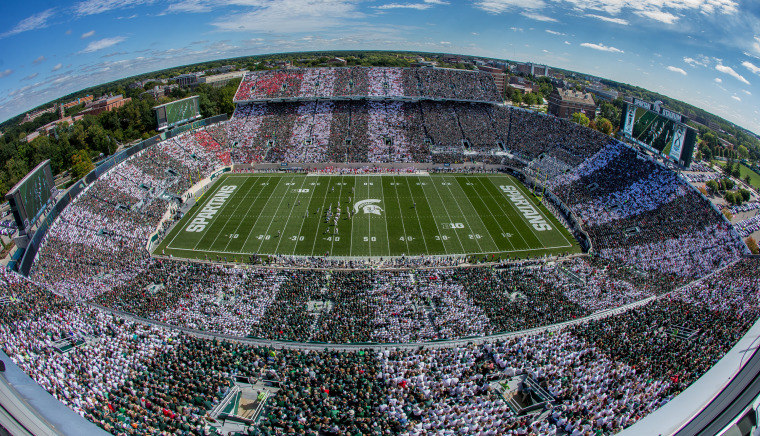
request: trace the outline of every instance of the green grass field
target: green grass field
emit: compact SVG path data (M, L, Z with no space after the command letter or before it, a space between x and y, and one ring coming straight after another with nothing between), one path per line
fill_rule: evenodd
M574 239L522 184L508 175L314 175L292 174L252 175L228 174L220 178L160 243L154 253L177 257L246 262L250 255L294 255L298 256L373 257L433 255L496 255L513 258L576 252L581 251ZM341 209L340 217L334 226L337 207ZM333 213L327 220L327 210Z

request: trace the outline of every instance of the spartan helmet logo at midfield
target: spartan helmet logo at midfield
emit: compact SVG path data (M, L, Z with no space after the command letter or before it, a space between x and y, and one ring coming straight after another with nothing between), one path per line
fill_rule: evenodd
M356 202L353 208L355 214L358 213L360 208L363 209L364 214L372 214L381 215L383 209L377 205L382 201L378 199L367 199Z

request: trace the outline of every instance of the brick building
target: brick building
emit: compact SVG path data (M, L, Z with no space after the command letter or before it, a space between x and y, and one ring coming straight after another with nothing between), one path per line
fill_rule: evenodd
M568 119L574 113L579 112L583 113L591 120L595 118L596 105L592 96L590 93L578 91L572 89L562 88L556 88L550 95L548 101L548 112L560 118Z

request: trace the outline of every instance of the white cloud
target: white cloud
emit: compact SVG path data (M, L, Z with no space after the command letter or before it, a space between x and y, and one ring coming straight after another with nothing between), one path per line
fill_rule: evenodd
M717 78L717 77L713 80L717 83L720 84L722 83L722 79L721 78Z
M95 31L93 30L86 32L81 35L81 39L85 39L91 37L95 34Z
M34 60L33 63L35 65L43 62L47 59L43 56L40 56Z
M604 44L598 43L600 44L588 43L581 43L583 44L579 44L583 47L590 48L595 50L602 51L617 53L624 53L624 51L614 47L610 46L605 46Z
M570 45L572 44L568 41L564 41L564 44L569 45Z
M421 3L390 3L374 7L379 10L400 9L406 9L425 10L437 5L446 5L450 4L446 1L438 0L425 0Z
M725 74L727 74L735 78L741 82L748 85L750 84L745 78L736 72L733 68L719 64L715 66L716 70Z
M742 101L741 98L735 95L731 95L733 96L731 98L735 100L740 102Z
M51 71L56 71L60 70L63 66L60 62L53 67Z
M629 25L629 21L621 18L617 18L605 16L594 14L586 14L587 17L595 18L604 21L622 25Z
M51 8L31 16L19 22L16 26L9 30L0 34L0 39L28 31L41 29L48 26L47 20L54 15L54 9Z
M7 76L13 73L13 70L9 69L4 70L0 71L0 78L6 77Z
M492 14L497 14L514 11L516 9L525 9L529 10L536 9L543 9L547 4L542 0L477 0L475 3L475 7Z
M183 0L179 1L176 1L170 4L166 12L164 13L201 13L210 12L212 9L211 4L204 0Z
M684 62L693 67L701 66L702 67L707 67L711 62L711 58L701 54L696 56L696 59L691 57L684 57L683 60Z
M753 73L756 74L760 75L760 67L759 67L748 61L741 62L743 66Z
M561 32L556 31L548 29L545 29L545 32L553 35L564 36L566 36L566 34Z
M80 52L82 53L89 53L104 49L115 45L123 42L127 38L120 36L116 37L106 38L94 41L87 45L87 47Z
M26 81L31 80L37 77L39 74L40 73L36 72L24 77L22 80Z
M283 33L301 33L317 31L344 25L350 20L363 18L364 14L357 11L356 0L256 0L253 10L249 12L239 11L216 20L212 24L221 30L232 31L266 32Z
M760 36L755 36L755 41L752 45L752 47L755 51L756 53L760 54Z
M74 9L76 14L80 16L83 16L99 14L115 10L128 8L150 4L154 3L157 0L86 0L77 4Z
M664 23L668 24L672 24L676 22L679 18L679 17L669 12L664 11L660 10L644 10L640 11L636 11L635 13L640 16L645 17Z
M558 22L558 20L554 18L544 15L536 13L530 12L524 12L520 15L522 15L527 18L539 21L546 22Z
M680 68L673 66L668 66L667 69L669 71L681 74L685 76L687 75L687 72L681 68Z
M751 96L752 95L750 91L746 90L742 90L742 92L749 96Z

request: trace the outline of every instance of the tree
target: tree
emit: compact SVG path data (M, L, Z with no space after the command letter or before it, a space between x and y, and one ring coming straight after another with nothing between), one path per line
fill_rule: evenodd
M733 216L729 209L728 210L727 208L722 210L723 215L730 221L733 219Z
M752 237L748 237L745 241L746 244L752 254L760 254L760 247L758 247L758 244L756 240Z
M72 178L77 180L83 177L87 174L94 169L94 165L88 151L81 149L73 155L71 159L72 163Z
M522 102L522 94L518 91L512 94L511 100L514 105L518 105L519 106Z
M600 106L600 113L601 117L610 120L614 127L620 125L621 109L617 107L613 104L609 102L602 102Z
M710 181L706 182L706 187L710 189L713 193L715 193L719 192L719 186L717 181L715 180L708 180Z
M596 121L596 129L601 132L607 135L611 135L612 134L614 129L613 125L611 121L607 119L602 117L603 118L598 118Z
M742 145L739 145L737 149L740 156L744 158L747 158L749 154L748 148Z
M751 185L751 178L749 174L747 174L743 179L747 185Z
M751 195L750 191L747 190L742 188L738 192L744 202L749 201L751 197Z
M576 112L571 115L571 121L572 121L583 126L588 126L590 122L589 118L584 114L580 112Z

